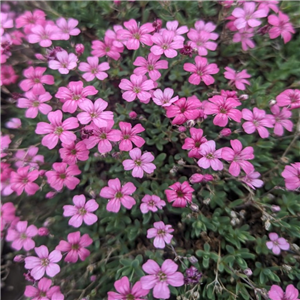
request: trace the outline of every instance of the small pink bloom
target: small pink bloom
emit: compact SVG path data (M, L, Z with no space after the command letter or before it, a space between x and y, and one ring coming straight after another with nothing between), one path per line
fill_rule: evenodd
M86 202L86 198L83 194L81 195L77 195L73 197L73 202L75 206L71 205L67 205L63 206L64 211L63 215L65 216L63 217L71 217L68 224L76 228L80 227L81 226L83 222L87 225L91 225L97 222L98 218L93 212L97 210L99 206L97 202L93 199L90 199L90 200Z
M268 249L272 250L272 251L275 255L279 255L282 249L283 250L288 250L290 247L289 243L283 238L279 238L279 237L277 233L271 233L270 232L269 237L271 241L268 241L266 244Z
M50 186L57 191L61 191L64 186L71 190L74 190L76 186L80 183L80 180L77 178L73 176L81 174L81 172L78 167L77 165L72 165L68 167L67 168L67 164L62 162L63 163L53 163L53 167L54 171L47 171L45 174L47 178L47 180Z
M133 168L132 175L134 177L142 178L144 174L144 172L148 174L151 174L156 168L156 166L151 162L154 160L154 156L151 153L147 152L142 155L141 151L139 148L135 148L129 151L129 153L131 159L124 160L122 164L123 164L124 170L132 170Z
M219 72L219 69L216 64L208 64L207 59L203 57L197 56L195 58L195 65L191 63L185 63L183 67L185 71L193 73L189 78L189 82L194 85L196 85L200 84L201 80L207 85L212 85L215 81L213 77L209 74L215 74Z
M144 145L145 141L144 139L137 135L137 134L142 132L146 130L145 129L141 124L134 125L133 129L131 124L126 122L120 122L119 124L121 131L121 140L119 145L119 149L122 151L130 151L132 148L132 143L136 146L140 148Z
M170 291L168 285L176 287L183 286L184 284L184 278L183 273L177 272L178 267L170 258L164 261L161 267L153 260L149 259L142 267L145 272L151 275L144 276L140 279L141 285L143 289L153 289L153 297L159 299L166 299L170 298Z
M46 20L45 19L46 14L41 10L40 10L37 9L32 12L30 11L26 11L17 18L16 19L16 28L19 28L24 27L24 31L26 34L31 33L31 28L35 26L36 25L41 25L45 24Z
M218 39L219 36L220 35L214 32L213 32L216 28L217 26L211 22L205 23L205 22L201 20L197 20L199 21L196 21L194 26L195 26L196 31L200 32L203 31L210 33L209 39L214 40Z
M1 12L0 15L0 36L2 36L4 32L4 29L9 28L13 28L14 26L14 22L9 13L7 13Z
M128 114L130 119L136 119L137 115L137 113L133 111L132 111Z
M285 167L284 171L280 174L284 177L285 181L285 185L288 190L296 190L300 188L300 162L295 162L297 163L292 164L289 166L285 166Z
M10 223L15 219L15 215L16 209L13 203L11 202L6 202L8 203L1 204L1 217L2 221L4 221L8 223ZM1 171L1 175L3 174Z
M192 175L189 179L190 183L193 184L202 182L206 182L213 181L214 179L212 175L208 174L204 174L204 175L196 173Z
M85 47L84 46L83 44L76 44L75 47L75 53L79 56L83 54L84 52Z
M48 236L49 234L49 230L47 228L43 227L42 227L38 229L38 235L41 236Z
M300 300L298 299L299 291L291 284L286 287L286 291L284 293L281 287L276 285L272 285L270 290L268 293L269 298L272 300Z
M7 122L5 123L5 127L11 129L17 129L21 127L22 125L21 120L18 118L12 118Z
M56 59L54 60L50 60L48 63L49 68L54 70L58 70L60 74L69 74L69 71L75 68L76 68L78 60L77 56L73 53L68 54L68 52L63 50L64 51L57 52L56 55Z
M150 211L155 212L159 210L157 209L161 209L166 205L165 201L161 200L160 197L159 197L155 195L146 195L142 198L141 202L140 209L143 214L145 214L149 212Z
M283 136L284 132L284 128L290 132L292 132L293 126L293 122L287 119L291 118L292 114L292 112L285 107L284 106L282 110L281 111L278 105L274 105L270 108L275 120L274 131L275 135L279 136Z
M223 169L223 165L219 158L221 158L222 150L223 149L216 150L216 142L211 140L204 143L200 146L199 152L202 156L202 158L200 158L198 162L198 166L207 170L210 166L213 170L218 171Z
M211 33L204 30L198 31L192 28L187 34L190 41L188 41L188 45L190 46L198 52L198 55L202 56L206 56L208 53L207 49L213 51L215 51L217 47L217 43L210 41L211 37Z
M76 232L70 233L67 238L68 242L64 241L60 241L59 245L54 249L61 251L62 252L67 252L67 254L63 261L67 262L76 263L78 260L78 256L82 262L83 261L90 255L90 251L84 248L91 245L93 241L88 234L84 234L81 238L79 230Z
M277 105L281 107L283 106L287 106L291 109L293 109L300 108L300 90L296 89L295 90L289 89L287 89L276 97Z
M255 190L255 187L258 188L262 187L264 183L262 180L258 179L259 178L261 174L258 172L254 171L247 173L246 176L241 178L241 181L248 185L250 187Z
M94 41L92 41L92 49L91 53L93 56L100 57L106 56L110 57L115 60L117 60L121 57L120 53L122 53L124 49L124 47L116 47L114 44L114 40L106 36L105 35L104 42L98 40Z
M69 144L62 143L62 148L59 149L60 156L63 162L64 162L70 165L73 165L77 163L77 161L84 161L88 160L89 156L89 151L83 141L81 141L77 143L73 142Z
M233 38L233 42L236 43L241 42L243 51L247 51L249 47L251 49L255 47L255 44L252 39L254 35L254 31L253 28L245 28L241 30L234 34Z
M172 190L165 190L165 193L167 197L167 199L169 203L173 202L172 206L175 207L186 207L187 203L191 203L192 201L192 194L194 190L189 184L186 180L182 184L178 182L168 187Z
M58 29L55 25L48 23L49 24L40 25L38 24L31 28L31 33L27 35L28 42L33 44L38 42L41 47L48 47L52 45L52 41L54 38Z
M27 165L28 165L32 168L39 169L39 165L43 164L44 162L44 156L42 155L37 155L38 151L39 151L38 147L30 146L26 151L24 150L18 150L15 155L15 157L18 161L15 163L16 167L23 167Z
M199 151L200 145L208 141L207 140L204 136L203 138L203 130L201 129L191 128L190 130L191 138L186 138L183 147L182 145L182 149L189 150L190 150L188 154L189 157L194 157L197 159L201 158Z
M267 0L269 1L261 0L256 0L256 2L260 3L258 7L258 9L263 9L267 11L268 14L270 9L274 11L276 13L278 13L279 9L278 7L279 1L275 0Z
M228 67L225 67L226 73L225 71L224 76L225 78L230 80L229 85L231 84L235 84L236 88L240 90L244 90L246 89L245 84L250 85L250 82L244 78L251 78L251 74L250 76L247 72L247 70L242 70L241 72L237 72L234 70Z
M220 136L225 137L229 136L233 133L232 132L230 128L225 128L220 131Z
M60 272L60 268L57 262L59 262L62 258L61 252L57 250L52 251L49 255L49 253L48 248L43 245L39 247L35 247L35 251L38 257L33 256L29 256L25 258L25 268L31 270L31 275L35 280L39 280L43 277L45 273L50 277L54 277L56 275Z
M134 198L129 195L133 194L136 190L136 188L131 182L125 183L122 187L120 181L117 177L116 179L112 179L108 181L108 187L106 187L102 188L99 195L104 198L110 199L106 207L107 211L113 212L116 213L120 210L122 204L125 208L130 209L136 204L136 202Z
M12 66L8 65L1 65L1 73L0 82L0 86L4 85L8 85L16 83L17 79L18 79L18 75L16 75L14 70Z
M114 25L113 28L113 30L108 29L105 33L105 37L106 37L113 41L113 45L118 48L121 48L123 53L123 47L124 47L122 40L119 40L117 34L117 33L120 29L124 29L123 26L119 25ZM124 42L125 45L127 43L125 42Z
M173 97L174 91L173 89L169 88L165 88L163 92L161 89L158 89L153 92L152 99L154 102L156 104L160 106L165 107L169 106L173 103L177 101L179 98L179 96L177 96Z
M180 39L184 41L184 37L182 35L188 32L189 30L187 26L185 26L177 27L179 26L179 22L176 20L172 21L168 21L166 24L166 29L161 29L160 33L167 29L169 31L173 31L175 34L174 39Z
M105 71L109 70L110 68L108 63L106 62L99 64L99 60L98 57L88 57L87 59L87 63L83 62L81 62L78 69L83 72L86 72L81 76L87 81L92 81L96 76L98 80L103 80L108 77L108 75Z
M165 225L161 220L160 222L156 222L152 225L154 225L154 228L148 229L147 234L147 238L153 238L154 236L154 247L162 249L165 248L165 243L170 244L173 237L170 233L174 231L174 230L171 225Z
M69 40L70 38L70 36L76 36L80 34L80 30L78 28L74 28L78 25L78 20L71 18L70 18L67 20L63 18L60 18L56 20L56 24L58 28L58 29L55 35L55 39L65 40Z
M0 152L0 156L1 158L7 156L7 154L3 152L5 152L5 151L9 146L11 142L11 140L9 136L10 135L5 135L3 136L1 131L0 138L0 147L1 151Z

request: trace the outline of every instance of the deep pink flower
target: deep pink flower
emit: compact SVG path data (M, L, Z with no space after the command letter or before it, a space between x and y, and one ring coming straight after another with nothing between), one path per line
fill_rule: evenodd
M201 129L191 128L190 130L191 138L187 137L185 140L184 144L181 149L190 150L188 154L189 157L194 157L198 160L201 156L199 152L199 149L201 145L202 144L208 141L207 140L204 136L203 138L203 130Z
M297 163L292 164L289 166L285 166L285 167L284 171L280 174L284 177L285 181L285 185L288 190L296 190L300 188L300 162L295 162Z
M64 51L57 52L56 55L56 59L54 60L50 60L48 63L49 68L54 70L58 70L60 74L69 74L69 71L73 69L77 66L78 59L76 55L74 53L70 53L70 55L67 51L63 50Z
M232 133L231 129L229 128L225 128L220 131L220 136L222 137L226 137L231 135Z
M297 289L291 284L286 287L286 291L284 293L281 287L276 285L272 285L270 290L268 293L269 298L272 300L299 300L298 297L299 293Z
M140 56L136 58L136 59L133 63L134 66L138 66L139 67L134 69L134 73L137 75L144 75L148 73L151 80L155 81L159 79L161 77L161 73L157 70L162 69L168 69L168 62L165 60L158 60L160 59L160 55L155 55L152 53L150 53L147 58L147 60L143 57Z
M2 221L4 221L8 223L10 223L14 220L16 216L15 217L16 208L12 202L8 202L3 204L1 202L1 217ZM3 174L1 169L1 175ZM3 163L4 162L1 162L1 166Z
M231 140L230 142L233 149L226 147L222 148L222 159L223 159L231 163L229 169L229 173L234 176L238 176L240 174L241 168L242 168L247 175L249 173L255 170L251 163L246 160L250 160L255 158L253 153L254 151L253 147L249 146L242 149L242 143L238 140Z
M129 195L133 194L136 190L136 187L131 182L125 183L122 187L120 181L117 177L116 179L112 179L108 181L108 187L106 187L102 188L99 195L104 198L110 199L106 207L107 211L113 212L116 213L120 210L122 204L125 208L130 209L136 204L136 202L134 198Z
M60 268L58 264L55 263L59 262L62 258L62 256L60 251L56 250L53 251L49 254L48 248L43 245L39 247L35 247L35 251L38 257L33 256L29 256L25 258L25 268L31 270L31 276L36 280L38 280L43 277L45 273L50 277L54 277L56 275L60 272Z
M54 171L47 171L45 174L47 178L47 180L50 186L57 191L61 191L64 186L73 191L78 184L81 181L77 178L73 176L81 174L81 172L78 167L77 165L72 165L68 167L66 163L62 162L60 163L53 163L53 167Z
M188 41L188 45L190 46L197 51L198 51L198 55L202 56L206 56L208 53L207 49L213 51L215 51L217 47L217 43L210 41L211 37L211 33L204 30L198 31L192 28L187 34L190 41Z
M293 122L287 119L291 118L292 114L292 112L285 107L284 106L282 110L281 111L278 105L274 105L270 108L275 120L274 131L275 135L279 136L283 136L284 132L284 128L290 132L292 132L293 126Z
M83 87L83 82L81 81L72 81L71 83L70 81L67 87L60 87L58 91L55 95L55 97L59 98L62 103L63 101L62 111L65 112L74 113L77 109L78 105L82 103L87 100L88 100L86 97L91 95L95 95L99 92L92 86Z
M11 140L9 136L10 135L5 135L3 136L1 131L0 138L0 147L1 151L0 152L0 156L1 158L7 156L7 153L4 153L5 151L9 146L11 142Z
M268 23L274 26L269 30L269 35L271 39L276 39L280 34L284 41L284 43L288 43L291 40L292 36L295 32L295 31L292 25L289 21L289 19L288 15L284 14L280 11L278 16L272 15L271 14L268 18Z
M161 89L158 89L153 92L152 99L157 105L164 107L170 106L172 103L176 102L179 98L179 96L177 96L173 97L174 91L173 89L169 88L165 88L163 92Z
M21 120L18 118L11 118L10 120L5 123L5 127L11 129L17 129L21 127L22 125Z
M33 94L42 94L46 93L45 89L43 85L43 84L52 85L54 84L54 77L51 75L43 75L43 74L46 70L46 68L40 67L28 67L30 68L23 70L23 74L27 79L21 81L20 84L20 88L24 91L28 91L32 89Z
M26 11L17 18L16 19L16 28L19 28L24 27L24 32L27 34L31 33L31 28L35 26L36 25L41 25L45 24L46 20L45 19L46 14L41 10L40 10L37 9L32 12L30 11Z
M84 46L83 44L76 44L75 47L75 53L79 56L83 54L84 52L85 47Z
M252 39L254 35L254 31L253 28L244 28L234 34L233 38L233 42L236 43L241 42L243 51L247 51L249 47L251 49L255 47L255 44Z
M78 260L78 256L82 262L83 261L90 255L90 251L84 248L91 245L93 241L88 234L81 235L79 231L68 234L68 237L67 235L68 242L64 241L60 241L59 245L54 249L61 251L62 252L67 252L67 254L63 261L67 262L76 263Z
M52 109L52 107L44 102L45 102L49 101L52 97L50 93L48 92L38 95L36 94L31 90L24 94L24 97L18 99L17 107L22 108L27 108L25 115L28 118L36 118L38 114L39 110L42 114L47 115Z
M39 151L38 147L30 146L26 151L24 150L18 150L15 155L15 157L17 160L16 164L15 162L16 167L23 167L27 165L28 165L32 168L36 168L37 169L39 168L39 164L43 164L44 162L44 156L42 155L37 155L38 151Z
M123 50L123 44L122 40L119 40L117 36L117 31L121 29L124 29L122 25L114 25L113 28L113 30L108 29L105 33L105 37L106 37L112 40L115 47L122 48Z
M163 32L164 30L173 31L175 34L175 39L180 39L184 41L184 37L182 35L188 32L189 30L187 26L185 26L177 27L179 26L179 22L176 20L172 21L168 21L166 24L166 29L162 28L160 32Z
M59 149L60 156L63 162L68 163L66 164L72 165L76 164L78 160L80 161L84 161L88 160L89 156L89 151L83 141L81 141L77 143L73 142L69 144L62 143L62 148Z
M50 124L43 122L38 122L35 132L37 134L48 134L42 138L42 145L49 149L53 149L57 144L59 139L66 144L70 144L76 140L76 135L72 132L68 130L78 128L79 126L77 118L73 117L69 118L62 122L63 114L60 110L56 110L58 111L48 113L48 119L50 122Z
M25 36L21 31L16 30L12 32L10 32L10 34L11 40L13 45L21 45L23 42L22 38L26 37Z
M183 67L185 71L193 73L189 78L189 82L194 85L196 85L200 84L201 80L207 85L212 85L215 81L213 77L209 74L215 74L219 72L219 69L216 64L208 64L208 62L206 58L198 56L196 56L195 59L195 65L191 63L185 63Z
M143 214L145 214L149 212L150 211L155 212L159 210L157 209L162 209L166 204L164 200L160 199L161 198L155 195L146 195L142 198L141 202L140 209Z
M8 85L16 83L17 79L18 79L18 75L16 75L14 70L12 66L10 65L1 65L1 73L0 82L0 86L4 85Z
M175 207L186 207L187 203L191 203L192 201L192 194L194 190L189 184L186 180L182 184L178 182L168 187L172 190L165 190L165 193L167 197L167 199L169 203L173 202L172 206Z
M173 237L170 233L174 231L174 230L171 225L165 225L161 220L160 222L156 222L153 224L154 228L151 228L147 230L147 238L149 238L149 239L154 237L154 247L162 249L165 248L165 243L170 244Z
M126 170L132 170L133 168L132 175L134 177L142 178L144 174L144 172L150 174L156 169L156 166L151 162L154 160L154 156L149 152L147 152L142 155L141 151L139 148L135 148L129 151L130 158L132 159L127 159L122 162L125 171Z
M184 285L184 278L183 273L177 272L178 267L170 258L164 261L161 267L153 260L149 259L142 267L145 272L151 275L144 276L140 279L141 285L143 289L153 289L153 297L159 299L166 299L170 298L170 291L168 285L172 286L177 287Z
M138 136L137 134L142 132L146 130L145 129L141 124L134 125L133 129L131 124L126 122L121 122L120 121L119 126L121 130L121 140L119 145L119 149L122 151L130 151L132 148L132 142L136 146L140 148L144 145L145 141L142 137Z
M212 175L208 174L204 174L204 175L196 173L192 175L189 179L190 183L193 184L202 182L206 182L213 181L214 179Z
M293 109L300 108L300 90L296 89L295 90L289 89L287 89L276 97L277 105L281 107L283 106L287 106L291 109Z
M261 180L257 178L259 178L261 174L258 172L254 171L247 173L246 176L241 178L241 181L248 185L250 187L255 190L255 187L259 188L263 186L264 182Z
M274 116L266 114L266 112L255 107L254 109L253 107L253 113L248 109L243 109L242 112L242 118L248 121L242 124L244 130L247 134L251 134L253 133L257 130L261 138L265 138L269 137L269 133L267 129L264 127L273 128L274 126L275 120Z
M104 42L98 40L94 41L92 41L92 49L91 53L93 56L100 57L106 56L110 57L115 60L117 60L121 57L120 53L122 53L124 49L124 47L116 47L114 44L114 40L109 38L110 37L105 36L104 41Z
M55 39L65 40L69 40L70 38L70 36L76 36L80 34L80 29L76 28L75 28L78 24L78 20L71 18L70 18L67 20L63 18L60 18L56 20L56 24L58 28L58 29L55 35Z
M4 32L4 29L9 28L13 28L14 24L14 22L9 13L5 13L1 11L0 16L0 36L2 36Z
M225 67L226 73L225 71L224 76L225 78L230 80L229 85L234 84L235 84L236 88L240 90L244 90L246 89L245 84L250 85L250 82L244 78L251 78L251 75L247 73L247 70L243 70L240 72L236 72L235 70L228 67Z
M271 233L270 232L269 237L271 241L266 242L266 245L268 249L272 250L272 251L275 255L279 255L282 249L283 250L288 250L290 247L289 243L283 238L279 238L278 234L276 233Z
M154 84L152 80L146 80L142 75L138 75L132 74L130 77L130 81L127 79L122 79L120 85L119 83L119 88L126 91L122 94L122 98L126 100L127 102L131 102L135 100L137 96L139 100L144 103L148 103L150 98L151 98L151 94L148 91L154 88Z
M203 156L198 160L198 166L207 170L210 166L213 170L218 171L223 169L223 163L218 159L221 158L222 153L222 149L220 149L216 150L216 145L215 141L210 140L200 145L199 153Z
M54 40L55 35L58 29L55 25L49 23L47 24L41 25L37 24L31 28L31 33L27 35L28 42L33 44L38 42L41 47L48 47L52 45L52 40Z
M87 59L87 63L83 62L81 62L78 69L83 72L86 72L81 76L87 81L92 81L96 76L98 80L103 80L108 77L108 75L105 71L109 70L110 68L108 63L106 62L99 64L99 60L98 57L88 57Z
M118 293L114 292L108 292L108 300L118 300L122 299L139 300L143 300L145 296L149 293L149 290L143 289L141 285L140 281L136 282L132 288L131 289L130 283L127 277L125 276L118 280L114 283L115 289L116 289Z
M210 33L209 39L214 40L216 40L219 36L220 35L214 32L213 32L216 28L217 26L211 22L205 23L205 22L201 20L197 20L199 21L196 21L194 26L195 26L196 31L201 32L201 31L205 31L209 33Z

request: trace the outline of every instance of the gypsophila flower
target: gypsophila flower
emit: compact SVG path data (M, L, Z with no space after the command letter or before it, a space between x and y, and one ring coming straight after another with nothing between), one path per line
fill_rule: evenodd
M266 245L268 249L272 250L272 251L275 255L279 255L281 252L281 250L288 250L290 247L289 243L283 237L279 238L278 234L273 232L269 234L270 241L267 242Z

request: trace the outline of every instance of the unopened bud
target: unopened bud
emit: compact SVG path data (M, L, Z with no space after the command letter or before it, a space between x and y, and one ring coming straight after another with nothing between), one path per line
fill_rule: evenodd
M181 159L177 161L178 165L185 165L186 162L181 158Z
M252 270L249 268L248 268L244 270L244 274L248 276L251 276L252 274Z
M239 99L242 100L246 100L250 97L246 94L243 94L239 96Z
M232 218L236 218L237 216L235 212L233 211L231 211L230 214Z
M236 218L232 218L234 219L231 219L231 223L234 227L236 224Z
M190 207L192 211L197 212L199 211L199 206L197 204L193 203L191 203Z
M16 255L13 260L15 261L13 262L23 262L25 258L24 255Z
M184 126L179 126L178 129L180 132L185 132L186 131L186 127Z
M245 210L241 210L239 213L239 214L243 219L245 217L246 211Z
M55 222L55 219L53 218L47 218L43 224L44 227L47 227L51 225Z
M272 212L279 212L281 210L280 206L274 205L272 205L271 208Z
M201 174L196 173L192 175L189 179L190 183L192 184L199 183L203 181L204 177L202 174Z
M176 299L177 300L181 300L181 296L177 296Z
M48 236L49 234L49 230L47 228L43 227L42 227L38 229L38 235L41 236Z
M277 103L276 100L273 99L269 101L269 105L272 106L276 104Z
M92 275L91 277L90 275L90 281L92 282L96 281L97 277L96 275Z
M132 110L129 114L129 117L132 119L136 119L137 115L137 113L133 111Z
M198 293L197 291L193 293L194 297L197 298L200 296L199 291Z
M190 128L195 126L195 121L193 120L189 120L185 123L188 125L186 126Z
M198 260L195 256L192 256L187 259L191 262L189 263L195 264L199 261Z
M85 48L83 44L76 44L75 47L75 51L78 56L82 55L84 51Z
M282 266L285 271L291 271L292 269L292 267L288 265L284 264Z
M265 229L268 230L269 230L269 229L271 225L270 221L268 220L267 219L265 223L264 226L265 224Z
M296 244L292 244L292 247L297 251L299 251L300 249L300 247Z
M220 134L222 137L226 137L231 135L232 132L231 129L227 128L225 128L221 130Z

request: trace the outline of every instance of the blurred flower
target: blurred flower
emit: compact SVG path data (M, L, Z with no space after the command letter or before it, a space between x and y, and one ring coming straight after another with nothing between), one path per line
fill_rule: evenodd
M121 130L121 138L119 146L120 151L129 151L133 148L132 143L139 148L140 148L144 145L145 141L142 137L138 136L138 133L145 131L145 128L140 124L136 124L133 128L130 123L125 122L121 122L120 121L119 126Z
M298 297L299 293L297 289L291 284L286 287L286 291L284 293L281 287L276 285L272 285L270 290L268 293L269 298L272 300L299 300Z
M230 128L225 128L221 130L220 133L221 136L224 137L230 136L232 132Z
M280 239L277 233L271 233L270 232L269 237L271 241L268 241L266 244L268 249L272 250L272 251L275 255L279 255L282 249L283 250L287 250L291 247L290 246L286 239L285 239L281 237Z
M241 178L241 181L248 185L249 186L253 189L255 190L255 187L259 188L263 186L264 182L261 180L257 178L259 178L261 174L260 173L253 170L253 171L246 174L246 176Z
M295 162L297 163L292 164L289 166L285 166L285 167L284 171L280 174L284 177L285 183L285 185L288 190L298 190L296 189L300 188L300 162Z
M84 46L83 44L76 44L75 47L75 53L79 56L83 54L84 52L85 47Z
M66 51L61 51L56 53L56 59L54 60L50 60L48 63L49 68L54 70L58 70L60 74L69 74L69 71L73 69L77 66L78 59L76 55L74 53L70 53L70 54Z
M197 159L201 158L201 154L199 152L200 147L203 143L207 142L207 140L203 135L203 130L201 129L191 128L190 130L191 138L187 137L182 147L182 149L189 150L188 155L188 157L193 157Z
M129 117L132 119L136 119L137 115L137 113L133 111L129 112Z
M88 160L89 156L89 151L83 141L79 141L78 143L72 142L72 144L68 144L62 143L62 148L59 149L60 156L63 162L68 163L66 164L72 165L76 164L79 161L84 161Z
M200 153L202 157L198 160L198 166L207 170L210 166L214 171L218 171L223 169L223 163L218 159L222 157L222 149L215 150L216 146L216 142L211 140L204 143L200 145L199 152Z
M248 268L243 271L246 276L251 276L253 272L252 271L250 268Z
M296 89L295 90L289 89L288 89L276 96L277 105L281 107L283 106L287 106L291 109L293 109L300 108L300 90Z
M279 107L279 106L275 104L276 105L272 105L271 108L270 108L275 120L274 129L274 131L275 135L279 136L283 136L284 132L284 127L287 131L292 132L293 128L293 123L291 120L287 120L292 117L292 113L287 107L283 107L281 111Z
M186 284L195 284L199 283L199 282L203 275L202 273L198 271L198 269L193 266L189 267L191 268L186 269L185 273L184 282Z
M55 39L65 40L69 40L70 38L70 36L76 36L80 34L80 29L76 28L75 28L78 24L78 20L71 18L67 19L67 20L61 17L62 18L57 19L56 22L58 29L54 36Z
M177 101L180 98L177 96L173 97L174 91L174 90L170 88L166 88L163 92L161 89L157 89L153 92L152 99L154 102L156 104L160 106L165 107L169 106L173 103Z
M22 125L21 120L18 118L12 118L7 122L5 124L6 128L13 129L17 129L21 127Z

